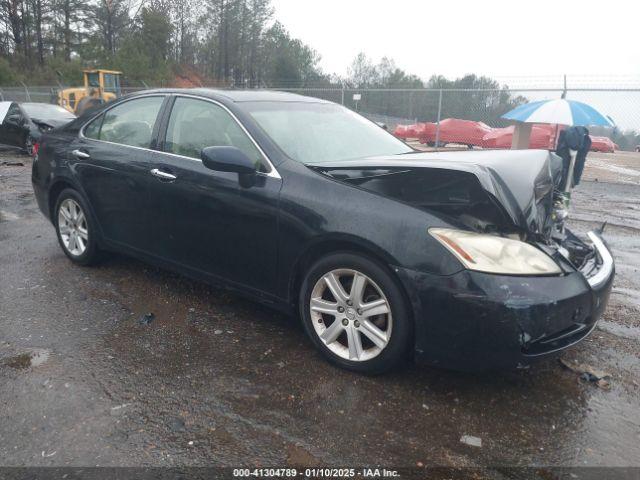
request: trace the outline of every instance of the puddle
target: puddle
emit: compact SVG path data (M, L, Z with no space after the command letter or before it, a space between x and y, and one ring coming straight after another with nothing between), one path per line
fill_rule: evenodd
M0 210L0 222L5 221L14 221L19 219L19 216L16 214L2 210Z
M598 321L598 327L599 329L617 336L629 339L640 340L640 328L627 326L618 324L614 322L603 320Z
M612 294L619 295L625 302L633 305L640 308L640 292L634 289L628 288L613 288ZM635 268L632 265L631 268ZM617 265L617 269L619 268Z
M32 367L37 367L43 364L49 359L50 353L48 350L40 349L11 357L5 360L5 364L11 368L20 369L24 369Z
M610 164L599 160L594 159L590 160L590 161L594 167L597 167L611 172L634 177L640 176L640 171L638 170L632 169Z

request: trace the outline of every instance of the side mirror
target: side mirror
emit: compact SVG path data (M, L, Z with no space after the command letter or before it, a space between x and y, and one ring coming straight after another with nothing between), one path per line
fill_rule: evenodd
M204 166L214 171L233 172L243 175L251 175L256 173L256 167L255 162L250 159L246 154L236 147L228 146L213 146L204 148L201 152L201 158Z

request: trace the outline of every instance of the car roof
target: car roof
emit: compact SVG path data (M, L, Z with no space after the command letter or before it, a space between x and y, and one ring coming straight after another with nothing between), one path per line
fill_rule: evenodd
M322 99L300 95L294 93L278 91L257 89L245 90L224 90L208 88L167 88L163 89L156 89L137 92L131 96L152 93L186 93L214 99L223 99L237 103L248 102L289 102L322 103L330 104L331 102Z

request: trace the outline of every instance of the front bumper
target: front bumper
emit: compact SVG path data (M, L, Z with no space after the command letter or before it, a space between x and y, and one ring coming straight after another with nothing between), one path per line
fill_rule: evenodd
M586 338L593 329L606 306L615 274L614 262L609 250L598 234L590 232L589 236L596 251L596 265L587 272L576 271L561 276L535 277L496 275L465 270L447 277L396 268L411 300L415 319L415 344L416 360L422 363L460 370L471 371L493 369L507 369L525 366L537 359L551 355Z

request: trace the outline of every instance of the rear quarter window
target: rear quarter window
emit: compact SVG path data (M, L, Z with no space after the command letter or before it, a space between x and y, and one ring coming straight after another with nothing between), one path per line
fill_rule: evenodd
M90 122L84 129L83 133L85 137L92 139L99 139L100 129L104 115L100 115L95 119Z

